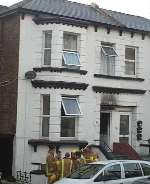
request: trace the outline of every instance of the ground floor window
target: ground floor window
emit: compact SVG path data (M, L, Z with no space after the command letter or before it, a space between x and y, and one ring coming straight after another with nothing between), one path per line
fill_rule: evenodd
M78 100L78 98L76 97L62 97L61 112L61 131L60 136L63 137L76 137L76 129L77 125L76 125L78 118L81 114L80 106Z
M64 117L66 116L63 117L62 115L61 120L61 137L75 137L75 124L76 118L74 117L66 117L68 116Z

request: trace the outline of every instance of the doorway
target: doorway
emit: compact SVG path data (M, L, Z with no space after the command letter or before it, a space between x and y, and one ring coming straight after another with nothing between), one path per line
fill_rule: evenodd
M7 178L12 175L12 167L13 151L13 136L1 136L0 134L0 173L1 171L3 175L1 175L5 178Z
M110 145L110 112L101 112L100 115L100 140L103 141L108 145Z

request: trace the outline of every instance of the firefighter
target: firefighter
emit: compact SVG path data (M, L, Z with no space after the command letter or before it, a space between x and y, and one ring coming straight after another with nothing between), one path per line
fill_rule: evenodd
M73 162L72 161L70 157L70 153L68 152L66 152L65 155L64 159L62 161L62 177L66 177L70 175L72 171Z
M86 161L84 157L81 157L82 155L80 151L77 151L76 153L76 157L78 164L77 168L78 167L80 167L85 164L86 164Z
M62 157L61 151L58 150L57 152L56 159L57 173L57 180L61 179L63 176L62 177L62 173L63 167L62 169L63 165L62 160L63 162Z
M97 160L97 155L93 153L95 152L93 152L91 147L87 147L83 150L83 154L86 161L86 163L96 162Z
M71 156L72 164L72 172L78 168L78 161L76 156L76 152L74 151L75 152L71 152Z
M72 168L72 160L70 158L70 153L66 152L68 153L65 153L65 157L63 159L59 158L61 157L57 158L56 164L57 162L57 180L59 180L63 178L64 177L66 177L71 174Z
M51 145L49 147L48 154L46 160L46 175L48 178L48 184L52 184L56 181L57 175L57 171L56 173L57 169L56 160L54 155L55 151L55 146Z

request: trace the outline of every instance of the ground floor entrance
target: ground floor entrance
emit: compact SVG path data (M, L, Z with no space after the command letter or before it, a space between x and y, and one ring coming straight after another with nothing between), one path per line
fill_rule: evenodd
M100 126L100 140L104 142L108 145L109 145L110 141L110 113L108 112L101 112L100 117L100 123L101 121Z
M7 177L12 175L12 168L13 152L13 136L0 135L0 172L4 173L3 174L3 177Z
M132 137L131 125L132 119L132 112L110 111L102 111L100 114L100 140L105 142L108 146L112 147L114 142L125 143L127 143L131 145L132 141L131 137Z

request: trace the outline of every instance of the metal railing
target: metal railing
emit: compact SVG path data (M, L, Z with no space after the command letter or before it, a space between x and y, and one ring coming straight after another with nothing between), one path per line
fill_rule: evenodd
M100 146L103 147L104 150L108 152L112 152L111 153L113 152L109 146L103 141L100 140Z

